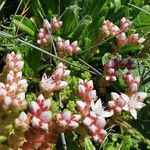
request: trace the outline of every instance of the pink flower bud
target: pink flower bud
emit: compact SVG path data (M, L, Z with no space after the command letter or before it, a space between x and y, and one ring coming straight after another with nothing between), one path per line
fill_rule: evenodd
M79 111L83 111L85 109L86 105L87 104L82 101L77 101L76 104L77 108Z
M28 85L27 80L25 79L21 79L23 80L19 80L18 83L18 87L17 91L20 92L26 92Z
M67 125L73 129L77 128L79 125L77 122L73 121L72 121Z
M106 120L102 117L98 117L96 120L96 124L101 128L104 128L106 124Z
M24 61L23 63L22 58L20 54L15 54L13 51L12 53L7 55L6 57L6 61L4 62L6 62L6 66L7 66L9 70L11 70L15 72L17 72L21 71L24 65Z
M120 31L119 27L115 25L111 22L108 20L104 20L102 27L103 28L101 28L103 33L107 36L113 35L113 36L119 33Z
M30 111L34 113L36 113L38 109L40 109L39 105L34 101L33 100L30 104Z
M56 31L61 28L62 24L63 24L62 21L57 20L56 17L54 17L51 22L52 31Z
M47 123L51 121L52 117L52 113L49 111L45 111L41 113L40 118L41 118L43 122Z
M138 34L131 34L128 38L128 43L131 44L141 44L146 40L144 38L140 38Z
M47 19L45 19L43 23L43 28L50 29L51 29L51 25Z
M57 122L59 126L63 128L63 130L68 129L74 129L78 127L79 125L77 121L82 117L79 115L72 115L70 111L66 110L60 114L57 114Z
M83 120L83 124L88 127L92 124L93 120L89 117L87 117Z
M26 130L28 129L29 123L28 118L25 112L21 112L18 118L16 119L15 120L15 126L20 128L25 131Z
M97 100L96 90L91 90L88 94L90 100Z
M12 103L12 99L10 97L6 96L5 95L4 100L3 102L6 107L9 107Z
M126 31L127 31L129 26L133 23L132 22L128 20L124 17L123 17L120 22L120 29Z
M71 112L67 110L63 112L62 117L66 120L70 120L71 116Z
M94 133L99 129L93 124L87 128L93 133Z
M71 118L72 120L77 121L82 117L79 115L72 115Z
M40 125L40 119L36 118L38 117L34 117L31 119L31 123L33 127L39 127Z
M7 94L7 89L6 91L5 86L1 81L0 86L0 99L3 99Z
M126 34L123 32L121 33L116 36L117 40L117 42L118 46L122 46L126 44L127 44L128 41L127 40Z

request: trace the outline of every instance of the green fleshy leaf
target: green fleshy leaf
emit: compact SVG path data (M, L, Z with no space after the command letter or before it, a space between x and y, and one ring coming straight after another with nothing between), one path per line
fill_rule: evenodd
M127 44L129 45L125 45L121 47L120 48L120 53L123 55L125 55L129 53L135 53L141 50L143 49L141 48L145 47L143 45L133 44Z
M21 30L32 36L35 36L37 32L37 28L36 27L32 21L26 17L20 15L16 15L13 19L13 23Z
M84 150L96 150L90 139L91 138L86 137L84 140Z

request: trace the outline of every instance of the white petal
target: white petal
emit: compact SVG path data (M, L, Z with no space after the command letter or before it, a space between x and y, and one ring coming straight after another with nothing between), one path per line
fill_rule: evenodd
M146 104L145 104L141 102L137 102L135 107L136 109L140 109L144 107Z
M102 129L100 130L100 134L102 134L104 136L108 135L107 134L106 130Z
M63 117L62 116L59 112L56 117L58 121L59 120Z
M57 39L57 42L61 42L62 40L61 36L60 38L59 36Z
M91 102L91 108L93 112L95 109L95 104L93 99Z
M122 109L126 111L129 111L129 106L130 105L126 104L125 105Z
M109 111L103 111L101 116L104 117L109 117L113 115L114 113L112 111L108 112Z
M21 70L22 70L23 66L24 66L24 62L22 61L17 62L15 65L18 67L14 68L15 73L16 72L17 72Z
M7 91L1 88L0 89L0 96L5 97L7 95Z
M122 99L127 103L129 103L130 102L130 98L125 94L121 93Z
M120 95L116 94L118 93L112 92L111 93L112 99L115 100L118 98L120 98Z
M90 91L88 95L90 99L96 100L97 99L96 90L91 90L93 91Z
M95 114L97 112L98 113L101 109L102 111L102 104L101 99L98 99L95 104L93 99L91 102L91 108L93 112L94 110ZM98 112L98 110L99 110L99 111Z
M83 84L85 82L81 79L79 79L79 84Z
M131 115L136 119L137 119L137 113L135 109L133 108L131 108L130 111Z
M137 100L142 102L147 96L147 93L143 92L139 92L138 94L138 98L140 98Z
M21 79L22 77L22 72L21 71L16 73L17 78Z

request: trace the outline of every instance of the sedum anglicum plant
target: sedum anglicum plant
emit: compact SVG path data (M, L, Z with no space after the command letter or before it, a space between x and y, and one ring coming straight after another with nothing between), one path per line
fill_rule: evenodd
M149 71L144 63L145 56L142 56L145 51L147 52L149 31L148 29L147 16L150 10L146 3L136 0L128 2L120 1L108 1L106 0L98 1L96 5L93 0L89 0L57 1L59 2L38 0L28 1L24 0L19 2L18 8L9 25L9 29L5 28L8 24L4 23L0 32L1 38L0 51L6 54L2 54L3 60L2 69L0 77L0 150L35 150L54 150L58 149L71 150L81 149L86 150L93 150L98 149L107 150L122 149L126 150L133 149L147 149L150 147L149 134L146 135L145 122L141 125L145 128L142 130L134 124L140 122L145 110L149 110L149 90L145 90L145 85L149 84ZM143 71L141 74L141 67ZM30 20L28 16L31 16Z

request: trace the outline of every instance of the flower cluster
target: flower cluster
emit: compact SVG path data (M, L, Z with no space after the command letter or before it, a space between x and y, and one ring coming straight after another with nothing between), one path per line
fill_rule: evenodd
M101 30L103 34L104 32L105 36L115 36L117 41L117 45L120 46L122 46L126 44L142 44L145 40L144 38L138 37L140 36L136 33L137 34L132 34L127 37L126 33L125 33L128 29L128 28L132 23L132 22L123 17L120 22L120 26L119 27L115 25L111 22L108 20L104 20Z
M59 63L53 73L49 78L44 74L40 83L41 93L35 101L31 101L29 105L29 112L21 111L26 108L25 94L28 85L26 80L22 78L22 70L24 63L20 54L16 54L13 52L7 55L5 60L6 64L3 70L3 77L5 82L0 84L0 96L1 110L5 112L9 109L11 112L15 112L13 118L14 122L12 121L14 134L10 133L9 144L9 148L13 149L17 149L21 147L23 150L34 149L52 149L53 143L55 145L60 133L74 130L75 132L79 130L84 128L88 134L94 141L98 142L102 142L107 133L105 129L107 122L106 118L110 117L116 113L120 113L123 111L129 112L136 120L137 116L137 111L145 106L144 100L147 96L147 93L139 91L140 79L138 76L136 77L133 76L130 71L134 66L134 61L130 58L125 58L123 59L121 55L118 55L109 61L104 67L107 67L107 71L112 69L116 70L127 68L128 72L122 76L126 85L125 93L120 93L120 94L113 92L111 94L112 100L108 102L109 111L106 111L103 106L100 98L98 99L92 80L85 80L79 79L78 92L79 100L76 101L76 107L80 114L74 113L66 109L62 111L52 114L51 103L49 97L53 96L54 91L59 91L65 88L68 83L64 79L69 76L71 70L67 70L63 63ZM110 79L114 78L118 75L115 71L115 76L113 78L111 74L106 74L106 81L111 81Z
M56 69L53 73L51 77L48 78L46 74L44 74L41 81L40 82L40 87L42 92L47 96L52 96L53 92L55 91L59 91L63 89L67 86L67 82L65 81L61 81L65 79L68 75L69 77L70 71L65 69L67 68L62 64L64 63L59 63L56 68Z
M130 73L129 72L125 74L124 77L125 85L126 83L127 87L126 93L131 94L133 94L137 92L139 88L140 81L140 77L139 76L135 77Z
M117 113L121 113L123 106L124 108L125 103L123 99L121 98L123 97L114 92L112 92L111 95L113 100L109 101L108 103L109 109L115 113L116 112Z
M50 111L49 112L50 105L51 103L49 99L45 100L44 96L42 94L40 95L39 96L36 101L32 101L30 105L31 122L31 125L36 128L40 128L46 130L48 130L48 124L51 120L52 119L52 115Z
M117 79L118 74L119 76L118 70L121 69L127 68L129 70L134 68L135 66L134 60L130 57L126 58L122 58L122 56L120 55L118 55L116 56L108 62L109 63L104 64L104 70L105 80L108 81L116 81Z
M77 106L78 109L83 116L87 116L85 115L89 114L91 102L93 99L94 101L98 98L96 94L96 90L92 89L94 88L93 83L93 82L91 79L90 81L79 79L78 93L81 100L79 100L76 102Z
M22 78L22 70L24 63L20 54L15 54L13 51L12 53L7 55L5 61L6 64L3 71L7 73L5 83L0 82L0 95L1 105L2 109L9 109L13 111L17 111L25 109L26 107L25 93L27 90L28 85L27 80Z
M113 115L113 112L104 111L104 109L102 105L101 99L98 99L94 104L94 102L92 99L91 106L91 110L89 114L84 118L83 123L84 125L89 131L90 136L96 141L97 141L101 142L104 138L107 133L104 129L104 128L106 124L106 120L104 119Z
M106 132L104 129L106 122L105 117L109 117L114 114L113 113L113 112L104 111L104 109L102 106L101 99L98 99L97 101L98 96L97 98L96 92L97 91L93 90L93 82L92 80L88 81L84 80L86 81L80 79L78 88L79 96L81 99L81 100L76 102L77 108L80 112L84 118L83 121L84 126L88 129L89 133L90 136L96 141L102 141L106 134Z
M132 77L134 76L130 73L128 73L124 75L124 79L127 86L126 93L127 94L122 93L119 96L117 93L113 92L111 94L113 100L108 102L108 105L111 111L115 112L119 112L119 113L123 110L124 110L131 113L131 114L135 119L137 118L137 114L136 110L138 110L144 107L146 105L143 102L146 97L147 97L147 93L143 92L139 92L138 90L140 82L140 78L138 77Z
M16 128L20 128L24 133L29 127L30 119L29 115L28 115L23 111L22 111L19 116L19 117L15 119L14 123L15 123Z
M70 44L70 41L68 40L64 40L60 37L58 37L57 40L56 44L59 54L62 56L72 55L77 53L80 49L78 45L77 41L75 41Z
M19 112L23 110L27 107L27 103L25 99L25 94L27 90L28 84L26 79L23 79L22 75L22 71L24 64L24 62L21 56L21 54L17 54L13 52L7 55L5 59L4 59L6 64L3 69L3 73L1 74L1 78L3 82L0 82L0 108L1 116L5 116L4 119L0 118L3 120L0 124L4 124L6 126L10 126L10 128L5 130L3 134L1 131L1 135L4 136L8 137L9 134L11 136L7 139L9 143L9 148L12 149L17 149L22 145L24 141L24 137L23 133L25 132L28 127L29 123L29 118L26 114L25 112ZM13 129L13 134L9 132L12 131ZM17 143L14 142L17 141Z
M120 31L119 27L115 25L111 22L108 20L104 20L103 24L101 29L103 33L107 36L114 36L120 32Z
M80 125L79 124L78 122L81 117L80 115L75 114L71 114L71 112L67 110L64 111L64 112L57 114L57 123L60 128L62 128L62 131L75 129L76 128Z
M131 115L136 119L137 119L137 110L138 110L144 107L146 105L143 102L146 97L147 97L147 93L143 92L136 92L136 93L132 95L128 95L121 93L121 95L117 95L119 94L113 92L112 95L113 100L111 101L109 101L108 106L109 104L109 108L115 112L121 112L121 110L126 110L124 111L130 112Z
M38 40L37 38L37 43L41 45L49 45L51 41L50 35L49 34L49 30L52 32L56 31L60 29L62 25L62 21L57 20L55 16L51 21L50 23L48 20L44 20L43 25L43 27L39 29Z
M40 94L37 99L36 101L32 101L30 104L29 110L30 110L28 115L30 115L29 124L30 122L30 128L27 129L25 133L25 137L26 141L25 143L24 141L23 148L25 150L29 148L33 148L31 149L38 148L42 148L46 146L48 146L49 147L47 139L48 135L49 126L52 121L52 114L50 110L51 101L49 99L45 99L43 95L41 94ZM26 123L27 122L24 122L24 126Z

